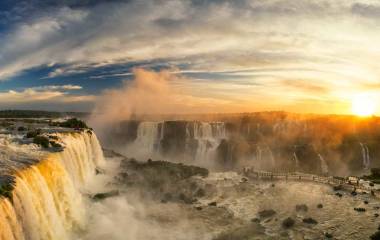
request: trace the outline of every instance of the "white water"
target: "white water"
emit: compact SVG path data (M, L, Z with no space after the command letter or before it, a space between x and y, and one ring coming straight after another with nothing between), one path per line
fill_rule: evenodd
M218 123L199 122L193 124L194 128L194 137L198 143L195 156L195 160L199 160L206 161L214 160L216 150L220 143L223 138L226 138L226 134L225 127L224 123ZM187 137L190 138L189 134Z
M362 152L363 169L366 170L368 170L369 169L371 164L370 159L369 150L367 145L360 142L360 144Z
M322 174L328 174L329 171L328 166L325 160L321 154L318 154L320 161L321 170Z
M15 176L16 184L12 193L13 205L10 200L4 198L0 199L0 240L61 240L70 239L70 234L74 231L83 228L85 223L84 207L80 190L84 185L95 173L95 167L101 165L104 160L101 148L95 134L87 133L80 133L58 134L65 146L64 151L57 153L48 154L45 158L38 163L25 169L16 171Z
M195 161L203 161L214 160L215 152L222 139L226 138L226 132L224 123L218 122L189 122L186 126L186 139L183 140L186 142L186 152L189 156L186 157ZM165 122L141 122L138 127L137 132L137 137L133 143L127 146L127 154L132 156L146 158L160 156L160 145L165 133ZM196 149L193 149L193 145L190 144L192 140L197 140Z

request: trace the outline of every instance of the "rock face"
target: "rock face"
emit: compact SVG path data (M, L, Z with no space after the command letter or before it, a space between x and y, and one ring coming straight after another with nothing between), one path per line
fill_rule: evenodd
M283 170L309 172L321 174L328 174L341 175L342 165L350 170L352 174L360 173L365 168L371 168L380 157L380 152L378 147L380 143L380 118L369 118L358 122L355 117L339 116L313 116L293 114L281 112L262 113L231 115L225 115L217 117L200 116L197 120L161 120L157 121L157 130L154 135L160 146L160 150L168 156L178 154L188 154L196 157L197 149L206 150L210 144L213 150L219 145L217 161L226 164L227 169L236 167L240 167L240 161L251 160L257 164L257 162L271 163L264 166L268 171L278 167ZM135 141L138 137L139 128L145 123L150 122L135 119L122 122L112 129L108 135L113 137L109 139L103 139L105 143L125 145ZM199 142L197 131L202 124L207 127L207 131L213 135L223 126L226 136L219 136L219 140L226 139L215 146L213 141L207 142L207 138ZM335 161L337 156L341 156L339 161Z

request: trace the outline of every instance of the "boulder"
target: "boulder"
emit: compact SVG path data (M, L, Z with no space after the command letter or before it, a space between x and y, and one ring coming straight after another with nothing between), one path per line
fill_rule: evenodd
M98 193L92 196L91 198L96 201L103 200L107 198L119 195L119 191L118 190L115 190L111 191L102 193Z
M304 223L309 224L318 224L318 222L314 219L310 217L308 218L304 218L303 221Z
M285 229L293 227L295 223L295 220L290 217L289 217L285 219L284 219L282 223L283 228L287 228Z

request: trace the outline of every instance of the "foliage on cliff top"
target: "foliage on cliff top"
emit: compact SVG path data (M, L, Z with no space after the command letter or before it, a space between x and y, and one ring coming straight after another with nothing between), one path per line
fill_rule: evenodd
M186 179L198 175L203 177L207 177L209 173L207 169L195 166L185 165L181 163L175 163L164 161L153 161L149 160L146 162L139 162L132 160L121 163L126 167L131 170L137 170L141 172L163 175L167 176L173 180L179 180Z
M68 128L88 129L89 128L85 122L79 119L75 118L71 118L63 122L54 122L50 124L52 126L56 126Z
M14 178L10 176L0 176L0 197L12 198L12 193L14 186Z

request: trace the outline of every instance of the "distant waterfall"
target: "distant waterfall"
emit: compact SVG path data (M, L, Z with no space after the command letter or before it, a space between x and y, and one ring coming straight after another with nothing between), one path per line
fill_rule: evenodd
M367 145L360 142L360 143L362 154L363 169L366 170L370 169L370 164L371 166L370 159L369 150Z
M276 165L275 160L273 153L271 149L267 144L266 147L266 148L269 153L270 158L271 162L271 166L273 169Z
M218 123L198 122L193 123L194 133L194 139L198 142L197 147L195 153L195 157L194 155L195 160L209 160L213 159L213 155L221 140L226 137L226 135L224 123ZM188 124L187 128L191 127ZM187 136L188 138L191 136Z
M320 165L322 174L328 174L329 171L328 166L325 160L320 153L319 155L318 153L318 156L320 160Z
M176 130L185 132L181 139L175 139L184 143L187 156L188 157L194 160L203 160L212 159L216 149L220 143L222 139L226 138L226 132L224 123L220 122L185 122L185 124L179 124L182 128ZM138 157L153 157L157 154L161 154L162 144L166 133L168 133L169 129L165 129L165 125L169 122L143 122L139 123L137 131L137 136L134 142L127 146L127 151L129 150ZM179 121L178 121L178 123L184 123Z
M272 170L276 167L276 163L274 155L271 148L266 144L262 145L264 146L257 145L256 147L255 158L255 164L258 169Z
M163 128L163 124L158 122L141 122L137 130L137 138L134 143L137 147L149 153L153 153L157 151L160 143L160 141L162 138L164 129Z
M0 240L62 240L69 239L71 230L83 228L84 222L84 208L81 195L79 190L86 182L89 178L95 174L95 167L102 164L104 160L101 148L95 134L91 132L84 132L80 133L76 133L58 134L66 148L62 152L52 153L38 163L29 167L15 172L15 187L12 193L12 201L6 198L0 199Z
M296 152L293 153L293 157L295 164L295 170L298 171L299 169L299 160L297 156Z

